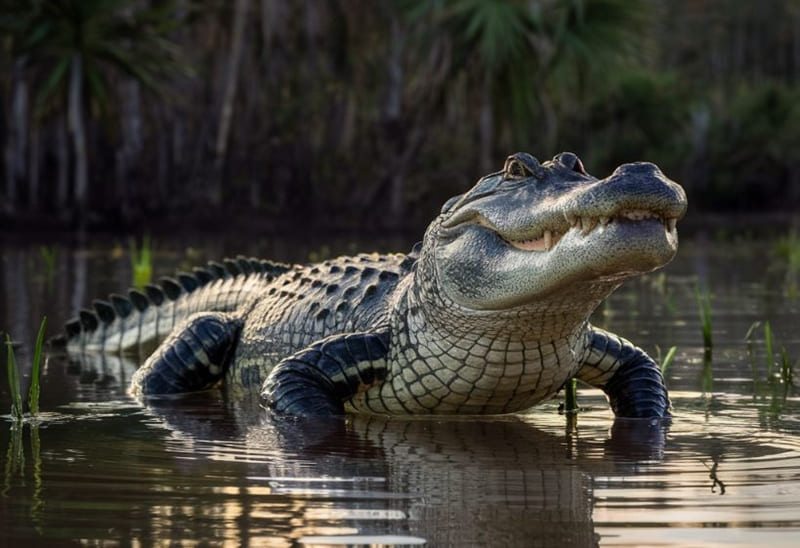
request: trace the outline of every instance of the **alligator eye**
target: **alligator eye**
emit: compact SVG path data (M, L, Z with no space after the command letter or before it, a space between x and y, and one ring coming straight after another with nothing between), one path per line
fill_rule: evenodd
M538 178L543 177L543 171L541 165L535 157L527 153L519 152L508 157L503 168L503 174L505 179L517 180L527 178L532 176Z
M568 169L584 175L588 175L580 159L574 153L568 152L562 152L553 159Z
M511 160L507 165L505 171L506 178L511 179L520 179L528 177L530 175L525 168L519 161L515 160Z

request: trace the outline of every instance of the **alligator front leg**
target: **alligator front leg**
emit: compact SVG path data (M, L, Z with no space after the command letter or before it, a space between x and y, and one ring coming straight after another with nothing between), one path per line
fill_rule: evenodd
M589 347L581 368L577 374L577 378L593 386L601 388L607 395L615 415L619 417L658 417L669 416L670 399L658 364L642 350L623 338L598 328L590 327L589 335Z
M131 392L135 395L154 395L182 393L207 389L214 385L223 377L230 360L242 323L228 314L220 313L200 313L192 316L174 329L172 333L156 350L135 373L132 379Z
M344 403L357 393L385 379L389 344L389 333L387 329L381 331L336 335L320 341L281 361L271 372L263 384L261 396L266 404L275 412L296 415L344 415Z

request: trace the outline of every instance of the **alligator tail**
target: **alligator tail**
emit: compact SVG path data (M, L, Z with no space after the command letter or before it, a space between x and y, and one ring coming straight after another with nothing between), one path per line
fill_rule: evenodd
M65 324L65 336L50 340L53 345L65 345L69 352L129 352L147 356L172 330L173 326L196 312L230 312L237 308L249 298L263 291L263 286L293 267L286 264L240 256L235 259L226 259L222 262L209 262L207 266L193 269L192 273L180 272L174 277L163 277L155 284L145 286L144 291L132 289L125 295L113 294L106 300L94 300L92 309L84 309L74 318Z

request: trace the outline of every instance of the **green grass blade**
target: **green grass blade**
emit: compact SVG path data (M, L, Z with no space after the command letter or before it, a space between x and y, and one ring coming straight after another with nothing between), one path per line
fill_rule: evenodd
M22 406L21 390L19 380L19 375L10 336L6 333L7 359L7 374L12 401L11 414L14 419L18 420L22 420L23 415Z
M565 413L576 413L579 409L577 401L577 381L574 377L567 383L565 393L566 391Z
M788 386L792 384L793 380L793 364L791 360L785 347L781 346L781 378L784 384Z
M710 296L707 290L701 291L699 286L695 286L695 291L701 322L704 345L706 349L711 349L713 345L712 334L712 320L711 313Z
M764 333L766 350L767 374L768 380L771 380L773 375L773 369L775 360L774 351L774 341L772 329L769 321L766 321L764 327Z
M29 391L28 402L29 410L32 415L37 415L39 411L40 381L41 379L41 358L47 322L47 317L45 316L42 321L39 330L35 344L33 361L32 364L31 381Z
M761 322L760 321L756 321L751 324L744 338L744 340L750 343L752 342L752 338L754 334L756 329L761 326Z
M142 241L142 245L141 250L137 248L136 242L132 237L129 241L131 264L133 275L133 286L141 288L151 282L152 276L152 250L149 236L145 235Z
M666 377L668 369L674 360L676 354L677 348L676 346L671 346L666 355L661 363L661 368L662 376Z

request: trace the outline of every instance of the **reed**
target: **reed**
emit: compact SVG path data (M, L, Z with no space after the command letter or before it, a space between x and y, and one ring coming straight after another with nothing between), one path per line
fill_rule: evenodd
M56 252L55 248L52 246L40 246L40 254L44 264L44 272L48 291L52 290L55 276Z
M141 288L150 283L152 279L152 252L150 239L148 235L145 235L142 240L141 248L137 247L136 241L132 238L129 240L129 244L131 263L131 267L133 275L133 286Z
M669 349L661 362L661 372L663 377L666 377L668 369L674 360L676 353L677 349L676 345L669 348Z
M567 384L565 390L565 404L564 413L577 413L579 409L577 401L577 380L573 377Z
M796 299L800 293L800 286L798 283L798 274L800 274L800 237L796 229L792 229L787 235L778 239L775 247L775 251L778 257L785 266L786 270L784 285L785 292L789 298Z
M696 299L698 306L700 316L703 339L705 348L710 350L713 346L712 333L712 319L710 299L710 295L707 289L701 290L699 286L696 286L695 291Z
M11 409L11 415L14 420L21 421L23 417L22 404L22 400L19 373L10 336L6 333L5 342L7 349L7 354L6 365L8 382L12 400Z
M41 379L41 363L42 351L47 323L47 316L42 319L35 343L31 374L31 379L28 397L28 406L30 413L34 416L38 414L39 410L40 385Z
M775 360L774 349L774 338L772 329L769 321L766 321L764 325L764 333L766 354L767 376L768 380L773 380L773 372Z
M781 380L787 387L791 385L793 381L793 372L794 364L790 358L787 351L785 347L781 346Z
M5 343L7 347L6 362L7 378L12 401L11 416L16 421L22 421L24 417L20 375L13 347L11 337L6 333ZM39 412L39 401L40 393L42 352L48 318L44 317L41 322L34 348L34 353L31 370L31 380L28 395L28 409L31 416L36 416Z

